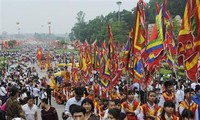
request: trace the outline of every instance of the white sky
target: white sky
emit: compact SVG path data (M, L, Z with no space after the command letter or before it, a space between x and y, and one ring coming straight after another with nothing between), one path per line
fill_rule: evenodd
M118 0L0 0L0 32L5 31L9 34L16 34L17 32L17 27L16 22L20 22L20 33L47 33L48 31L48 21L51 21L51 29L52 33L58 34L69 33L76 22L77 13L82 10L86 15L85 16L85 20L87 21L93 19L97 16L100 16L101 14L106 15L110 12L117 11L118 11L118 7L116 3ZM130 10L135 7L138 0L121 0L122 1L121 10L126 9L126 10ZM148 0L144 0L145 2L150 1Z

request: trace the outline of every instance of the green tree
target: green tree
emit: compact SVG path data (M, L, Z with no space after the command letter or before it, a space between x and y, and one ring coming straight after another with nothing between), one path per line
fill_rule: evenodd
M170 12L172 18L173 18L177 15L180 15L182 19L184 13L185 5L186 7L187 0L178 0L176 1L172 0L168 0L167 5L167 10L169 10L169 14ZM160 6L164 1L165 0L150 0L150 1L147 5L145 9L146 19L147 19L147 23L155 23L156 9L155 3L157 2Z
M85 13L82 11L81 11L77 13L77 18L76 16L77 22L76 24L75 22L75 24L71 31L70 36L72 36L70 37L75 36L75 39L80 39L82 43L86 38L87 35L86 30L87 32L86 26L86 22L84 21Z
M87 22L84 21L85 13L82 11L78 12L77 15L77 22L71 30L71 32L69 35L70 40L74 40L77 39L81 40L82 43L86 40L90 43L91 43L95 40L97 40L98 45L101 45L102 41L106 40L107 42L108 37L108 33L107 28L108 22L111 25L114 38L116 42L122 43L126 42L128 35L129 29L130 27L134 27L135 16L136 12L136 8L133 8L132 11L122 10L120 13L121 19L119 24L118 21L118 12L115 11L111 12L105 16L101 15L102 16L98 16L92 20L90 20ZM173 19L175 15L179 15L182 17L187 0L176 1L172 0L168 0L167 7L167 11L168 9L170 13ZM162 4L164 0L150 0L150 1L145 8L146 22L148 24L156 23L155 22L156 10L155 3L156 1L160 5ZM174 27L175 37L177 37L180 27L175 20L174 24L176 24Z
M13 49L14 43L14 41L13 40L9 40L8 43L9 47L12 49Z

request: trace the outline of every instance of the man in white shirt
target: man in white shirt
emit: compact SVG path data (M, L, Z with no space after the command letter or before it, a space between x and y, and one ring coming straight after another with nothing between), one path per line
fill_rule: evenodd
M70 98L67 102L65 108L65 114L66 116L70 116L70 110L69 109L72 104L75 104L80 106L84 98L83 97L83 88L82 87L79 87L75 88L75 97Z
M0 98L2 101L3 104L6 100L7 96L7 92L4 86L6 84L2 82L0 88Z
M33 89L33 95L35 100L35 104L38 105L38 99L40 90L38 88L36 84L35 87Z

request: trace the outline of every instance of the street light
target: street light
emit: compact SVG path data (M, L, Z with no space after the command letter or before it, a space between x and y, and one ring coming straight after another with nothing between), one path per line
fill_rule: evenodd
M50 29L51 25L50 27L51 23L50 21L48 22L49 26L49 36L51 33L51 27Z
M118 11L118 22L120 22L120 7L122 3L123 2L119 1L117 2L116 2L119 8Z
M20 35L20 27L19 26L20 22L16 22L17 26L18 35L19 33Z

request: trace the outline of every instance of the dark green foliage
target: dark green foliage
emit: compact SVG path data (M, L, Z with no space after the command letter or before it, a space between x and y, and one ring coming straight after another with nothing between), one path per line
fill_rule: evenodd
M113 34L115 42L118 43L124 43L127 41L128 37L129 27L134 27L134 23L136 7L135 9L134 7L132 11L122 10L120 13L121 19L119 23L118 20L118 12L114 11L105 16L102 15L95 18L94 19L87 22L84 21L85 13L81 10L77 15L77 22L71 30L71 32L68 37L72 40L78 39L82 41L83 43L86 39L89 43L92 43L96 39L99 46L104 40L108 41L108 34L107 27L108 23L111 24ZM182 18L187 0L168 0L167 9L168 9L170 13L173 19L176 15L180 15L181 17ZM164 0L150 0L150 1L145 8L146 20L146 24L151 24L155 22L156 11L155 2L157 2L161 5L162 4ZM175 20L174 25L175 39L177 39L178 32L180 28L180 23L176 22Z

